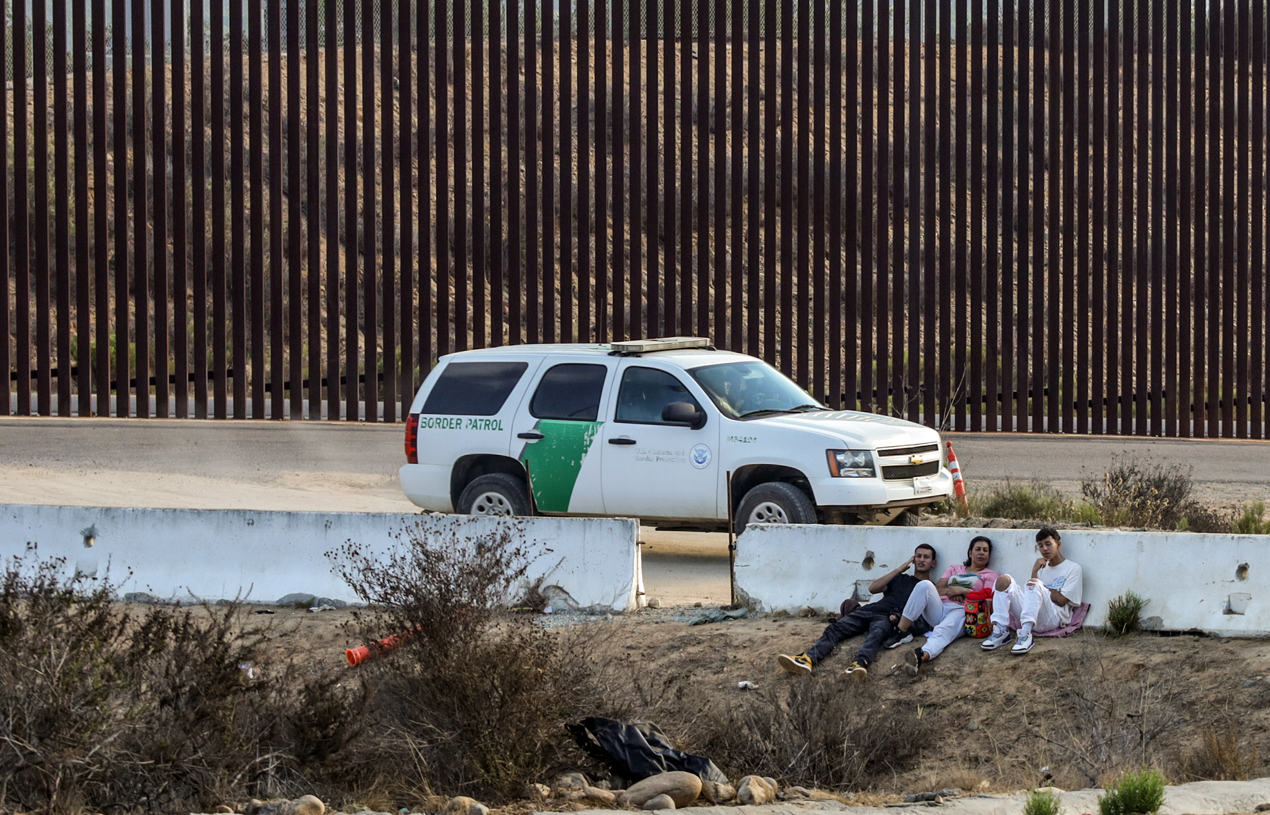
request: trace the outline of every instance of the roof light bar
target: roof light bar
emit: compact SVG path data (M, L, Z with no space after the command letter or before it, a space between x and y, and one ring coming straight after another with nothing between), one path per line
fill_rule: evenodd
M619 355L627 355L670 350L711 348L711 342L708 338L692 337L668 337L651 339L616 342L611 343L612 352Z

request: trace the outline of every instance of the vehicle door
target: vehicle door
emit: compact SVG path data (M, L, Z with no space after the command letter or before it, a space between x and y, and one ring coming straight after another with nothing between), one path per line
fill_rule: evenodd
M547 358L532 392L522 402L513 423L512 453L525 467L532 497L537 511L548 514L602 514L604 510L599 475L601 457L590 452L602 424L600 413L611 379L612 361L597 361L595 357L582 358Z
M648 518L709 519L718 518L718 439L721 425L716 412L703 409L712 404L683 370L658 368L639 358L622 360L618 368L619 384L613 404L613 421L603 427L603 491L606 514ZM667 405L686 402L696 408L704 423L696 427L667 421L664 417Z

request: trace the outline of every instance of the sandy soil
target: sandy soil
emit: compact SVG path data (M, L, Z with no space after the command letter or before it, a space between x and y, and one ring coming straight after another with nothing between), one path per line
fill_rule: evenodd
M703 609L681 606L615 617L561 619L544 616L538 622L551 626L585 625L595 634L593 660L661 684L662 702L678 697L685 718L669 717L656 722L691 750L698 715L718 715L745 693L780 700L794 683L831 683L844 702L917 707L919 715L932 718L939 737L925 747L918 763L855 800L872 804L914 792L949 788L1005 793L1048 782L1067 790L1093 785L1080 757L1103 749L1129 763L1154 760L1175 782L1180 781L1179 760L1203 750L1204 731L1231 735L1256 777L1266 774L1270 742L1270 642L1146 634L1114 641L1088 629L1064 639L1040 639L1031 654L983 653L975 640L959 640L915 679L900 669L902 650L882 652L864 686L841 674L855 653L850 640L807 678L784 674L775 662L777 653L801 651L813 643L830 619L823 617L758 616L731 622L694 626L688 624ZM274 609L275 615L251 618L272 626L271 645L279 653L346 671L343 648L358 644L342 627L354 612ZM1141 754L1142 734L1157 731ZM754 682L756 690L738 689L740 681Z

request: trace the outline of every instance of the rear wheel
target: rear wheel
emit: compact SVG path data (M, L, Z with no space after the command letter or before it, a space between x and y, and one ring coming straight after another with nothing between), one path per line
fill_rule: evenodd
M470 482L460 495L457 509L460 514L483 516L527 516L531 514L530 501L524 482L514 476L503 473L491 473L479 477Z
M739 505L734 524L735 530L739 535L749 523L815 524L817 520L815 508L808 496L796 486L783 482L768 482L755 487L746 494Z

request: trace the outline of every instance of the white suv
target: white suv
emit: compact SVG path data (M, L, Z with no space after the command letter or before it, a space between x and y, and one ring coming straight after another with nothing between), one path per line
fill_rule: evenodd
M731 517L738 533L747 523L883 523L912 518L918 507L949 499L954 489L936 430L877 414L829 410L776 370L755 357L717 350L701 338L670 338L596 345L523 345L468 351L443 357L416 394L406 425L406 464L399 470L403 492L414 504L429 510L469 514L618 516L639 518L661 528L726 529Z

